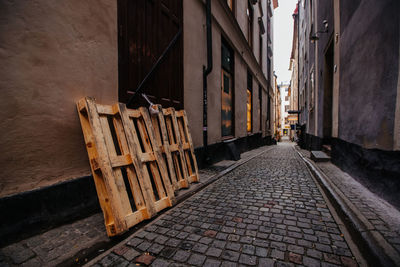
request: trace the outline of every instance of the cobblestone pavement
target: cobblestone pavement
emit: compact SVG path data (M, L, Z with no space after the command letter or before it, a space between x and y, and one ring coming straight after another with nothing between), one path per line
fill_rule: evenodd
M88 254L96 254L110 247L112 244L105 231L103 215L101 212L81 220L71 223L63 225L45 232L20 241L0 249L0 267L7 266L55 266L59 264L70 265L74 264L78 265L82 262L86 262ZM241 155L241 160L235 161L225 160L201 170L199 172L201 182L196 184L192 184L190 189L180 190L178 197L186 194L190 194L199 187L205 184L222 171L234 165L240 164L270 148L271 147L261 147L256 149L246 152Z
M318 163L316 164L322 172L328 176L330 180L352 203L370 224L373 228L370 230L375 230L379 232L392 247L400 254L400 211L395 208L390 204L377 196L349 175L330 162ZM309 152L301 149L301 152L304 156L309 157Z
M306 167L295 151L291 143L283 143L244 164L205 189L169 211L128 239L126 243L121 244L90 264L97 266L133 266L138 264L156 266L299 266L358 266L344 238L332 216L322 195L315 184Z

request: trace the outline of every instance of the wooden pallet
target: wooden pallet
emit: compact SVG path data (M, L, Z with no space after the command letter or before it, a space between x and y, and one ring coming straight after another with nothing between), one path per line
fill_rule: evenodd
M187 119L186 114L184 110L179 111L175 111L174 108L163 109L163 112L169 139L170 145L170 150L174 159L175 169L181 171L177 172L177 180L186 185L186 183L198 182L199 180L198 169L196 159L194 155L194 149L190 133Z
M199 178L198 169L196 158L194 152L194 148L190 132L189 127L187 116L185 110L181 110L175 112L177 120L180 136L181 134L182 147L183 147L188 171L189 175L188 179L190 183L195 182L199 182Z
M174 193L168 173L147 109L129 110L122 104L117 104L112 106L96 104L94 99L90 98L80 99L77 105L90 163L101 207L103 211L107 233L110 236L119 235L134 225L153 216L159 211L174 204L175 200Z

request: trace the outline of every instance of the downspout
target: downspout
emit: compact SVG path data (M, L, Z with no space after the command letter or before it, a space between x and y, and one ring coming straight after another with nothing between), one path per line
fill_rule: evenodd
M204 155L203 159L205 164L210 163L210 158L208 152L208 145L207 112L207 77L211 72L213 67L212 50L212 45L211 12L211 0L206 0L206 33L207 41L206 39L207 51L207 67L203 65L203 137Z
M300 11L301 7L299 6L301 5L300 0L298 2L297 27L297 64L298 80L298 84L297 88L298 92L298 111L300 111L300 101L299 103L300 97L299 99L300 91ZM298 123L296 124L300 125L300 112L298 114Z

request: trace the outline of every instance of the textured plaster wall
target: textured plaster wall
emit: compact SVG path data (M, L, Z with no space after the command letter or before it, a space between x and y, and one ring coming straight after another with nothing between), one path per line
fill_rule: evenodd
M233 25L222 5L219 1L212 1L212 7L213 69L208 78L208 144L218 143L222 141L221 132L221 35L226 39L234 51L234 67L235 71L234 82L234 112L235 126L234 131L235 137L243 137L247 135L246 126L246 103L247 71L248 67L254 74L253 81L253 124L254 132L259 132L258 99L258 86L260 82L265 90L267 86L265 76L258 67L258 34L259 30L257 20L259 14L258 5L254 6L255 15L254 30L254 38L256 58L254 59L248 50L241 35L244 34ZM194 146L200 148L203 144L202 128L203 124L203 68L207 63L205 8L203 1L184 1L184 92L184 107L188 115ZM247 21L242 16L246 16L247 1L236 1L235 9L236 17L240 26L247 25ZM267 59L265 53L263 58Z
M117 102L117 18L116 1L100 0L77 1L73 0L57 1L47 0L13 1L0 1L0 90L2 94L0 100L0 148L0 196L28 190L70 179L90 174L90 170L80 125L75 105L76 101L85 96L95 96L100 103L109 104Z
M344 5L340 7L342 13L354 11L353 14L343 14L346 20L341 27L342 34L340 44L341 55L340 60L340 77L339 138L348 142L360 145L364 148L376 148L386 150L393 150L393 137L398 76L399 72L399 0L385 0L379 1L367 0L361 2L352 9L346 10Z
M204 4L200 1L183 1L183 35L184 39L183 43L184 49L184 108L187 113L190 128L193 142L195 147L200 147L203 143L203 66L207 66L206 33L206 29L205 25L206 21L205 10Z

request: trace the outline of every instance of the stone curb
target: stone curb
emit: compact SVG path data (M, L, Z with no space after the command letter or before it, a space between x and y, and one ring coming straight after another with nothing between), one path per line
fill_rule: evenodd
M347 222L345 225L355 242L363 256L367 261L369 266L400 266L400 256L396 251L384 238L365 217L353 204L331 181L329 177L320 171L319 167L301 154L298 150L298 148L294 148L300 157L305 163L310 171L314 176L325 192L331 201L337 213L342 217L343 221Z
M249 158L242 159L235 163L230 166L224 170L216 174L209 178L206 182L202 183L202 182L198 183L193 189L186 192L176 197L176 202L174 206L166 210L165 212L169 211L177 206L183 202L188 198L202 190L215 182L227 174L256 157L257 157L270 150L274 146L268 146L268 147L259 152L254 155L247 157ZM95 257L82 266L91 266L95 264L108 254L115 250L115 248L123 245L131 238L144 228L144 227L153 223L159 217L165 213L161 212L152 218L142 225L126 238L122 240L116 245L110 248L104 252Z

